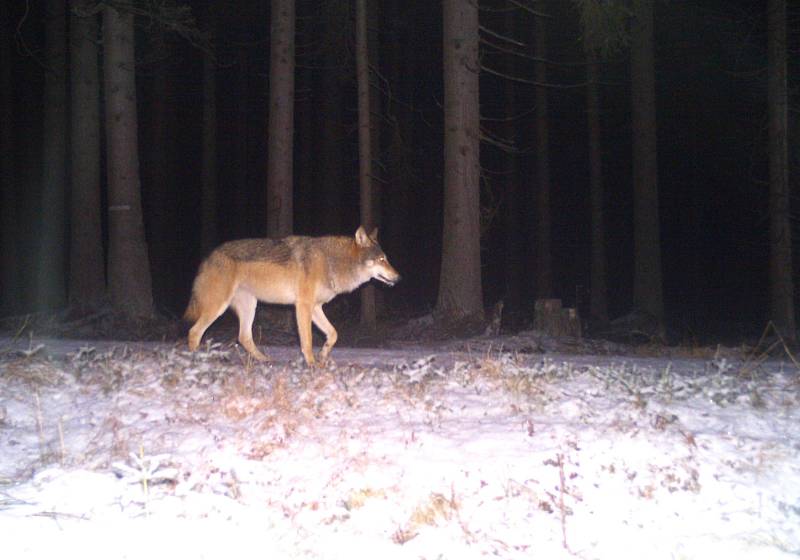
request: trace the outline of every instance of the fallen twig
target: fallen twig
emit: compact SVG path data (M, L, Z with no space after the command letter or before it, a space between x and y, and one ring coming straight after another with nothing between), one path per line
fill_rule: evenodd
M564 464L563 455L559 453L557 456L557 464L559 468L560 485L559 488L559 504L562 532L562 542L564 549L570 552L567 540L566 527L566 510L564 502L565 484Z

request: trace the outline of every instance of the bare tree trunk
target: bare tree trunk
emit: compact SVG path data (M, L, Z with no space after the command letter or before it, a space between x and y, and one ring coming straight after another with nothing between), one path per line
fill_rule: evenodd
M478 6L476 0L443 0L444 31L443 36L445 156L444 185L444 224L440 281L436 312L449 321L472 317L483 319L480 242L480 169L479 154L480 142L478 34Z
M638 0L634 5L634 10L631 34L631 80L633 151L634 231L634 309L651 315L659 324L659 328L663 332L664 311L663 306L660 238L657 154L653 40L654 0Z
M201 246L203 254L208 254L218 241L217 220L217 195L218 177L217 154L217 114L216 91L216 61L214 53L203 52L203 133L201 183L202 181L201 206ZM213 1L207 8L207 23L212 44L216 38L216 15Z
M8 4L4 2L0 8L0 74L0 120L3 124L0 128L0 202L0 221L2 227L0 237L0 314L13 314L21 309L21 292L19 246L17 187L15 164L16 149L13 136L14 108L14 90L12 72L12 50L11 46L12 36Z
M293 160L295 55L295 0L272 0L271 5L270 76L270 99L268 133L267 212L267 233L269 237L281 237L291 234L293 229Z
M366 0L356 0L356 56L358 103L360 214L361 225L370 233L375 226L375 211L373 207L372 142L372 135L370 103L370 88L369 53L367 29L367 5ZM361 324L368 328L374 328L376 321L375 292L373 286L367 286L361 292Z
M118 310L129 316L151 316L153 312L152 286L142 214L139 168L134 45L134 18L132 14L118 11L110 6L104 9L103 28L107 157L109 220L108 282L112 305Z
M100 187L101 183L100 106L100 91L98 61L98 17L86 0L71 0L72 14L70 24L71 46L71 143L71 214L70 247L69 300L71 306L80 312L90 310L100 303L105 294L105 265L102 241L101 204Z
M794 297L791 230L790 223L790 192L788 179L787 60L786 0L768 0L768 105L769 127L769 166L770 260L769 271L770 283L770 317L781 335L791 340L796 340L796 324L794 310Z
M541 86L536 88L536 122L537 200L536 211L536 292L538 298L550 298L553 294L552 252L552 224L550 194L551 188L550 181L549 136L547 87ZM547 65L543 60L547 57L546 42L546 23L542 17L535 17L535 51L534 55L538 60L535 65L536 81L542 84L547 83Z
M41 234L37 266L36 289L36 307L41 310L59 307L65 304L66 248L66 179L67 121L66 50L67 46L66 29L66 4L64 0L48 0L45 4L45 65L43 151L41 209Z
M598 63L596 51L590 47L587 51L587 110L590 174L591 236L590 291L590 315L593 321L602 325L608 322L608 310L606 266L606 252L604 206L604 190L602 170L602 156L598 75Z
M372 137L370 105L370 89L369 50L367 40L367 9L366 0L356 0L356 52L358 111L359 172L360 200L360 215L361 223L369 233L374 226L375 218L373 205L372 184Z

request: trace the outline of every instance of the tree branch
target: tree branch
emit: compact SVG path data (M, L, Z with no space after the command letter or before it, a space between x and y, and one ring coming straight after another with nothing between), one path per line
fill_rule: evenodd
M566 89L571 89L585 87L588 83L584 81L573 84L565 84L545 83L508 74L493 69L484 64L481 64L481 69L490 74L519 83L521 83L535 86L561 90Z

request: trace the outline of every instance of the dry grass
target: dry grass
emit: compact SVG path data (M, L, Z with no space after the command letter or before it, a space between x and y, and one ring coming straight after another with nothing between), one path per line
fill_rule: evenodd
M16 379L28 385L32 388L50 386L57 386L69 380L70 376L60 367L49 362L36 358L18 358L5 363L4 367L3 376L9 380Z
M440 526L450 522L458 517L459 505L455 497L455 493L452 489L449 498L439 492L432 492L424 502L418 505L410 515L409 520L404 526L398 528L392 535L392 540L398 544L403 544L416 537L424 526ZM466 530L462 523L462 529Z
M348 496L343 501L344 508L349 511L363 507L370 499L384 499L388 496L386 490L382 489L375 489L368 487L362 489L352 490Z

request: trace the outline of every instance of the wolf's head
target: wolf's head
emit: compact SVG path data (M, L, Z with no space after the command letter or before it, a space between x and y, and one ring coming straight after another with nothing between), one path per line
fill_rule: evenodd
M398 282L401 278L400 274L392 267L378 242L378 232L376 227L368 236L362 225L355 233L355 241L360 253L360 263L368 272L370 277L380 281L387 285L392 286Z

